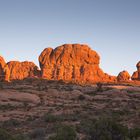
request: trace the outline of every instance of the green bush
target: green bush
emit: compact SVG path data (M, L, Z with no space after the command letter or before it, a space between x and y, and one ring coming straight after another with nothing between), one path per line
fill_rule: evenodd
M76 133L76 132L74 128L70 126L64 125L60 126L57 128L57 131L55 135L49 138L49 140L76 140L76 136L77 138Z
M29 137L25 135L17 134L19 135L12 135L9 133L4 129L0 128L0 140L32 140L30 139L29 138Z
M97 85L97 92L102 92L103 90L103 84L99 82L95 85Z
M78 98L78 99L82 101L86 99L87 98L83 95L79 95Z
M0 140L15 140L8 132L3 129L0 128Z
M44 121L48 123L53 123L54 122L61 121L61 120L60 116L51 114L47 114L47 112L44 116Z
M10 119L8 120L3 122L3 127L16 127L20 125L20 122L18 120L14 119Z
M114 121L110 119L101 119L94 121L90 121L82 122L80 127L83 134L84 132L87 136L87 140L127 140L129 136L129 133L128 128L122 125L117 123Z
M32 139L36 139L39 138L37 139L45 137L46 134L44 129L42 128L37 128L30 133L30 138Z
M125 127L111 120L103 119L99 119L101 120L96 121L94 125L93 125L91 130L90 128L89 135L90 136L89 140L125 140L125 139L128 135L128 129Z
M14 135L14 140L32 140L26 135L19 134L15 136Z
M57 115L51 114L45 114L43 118L45 122L50 123L57 123L67 121L77 121L79 119L78 116L79 115L71 114L61 114Z
M129 129L125 126L122 125L111 119L101 118L101 119L94 121L87 121L87 120L80 123L80 126L78 127L78 131L80 131L80 133L84 133L87 137L86 140L138 140L136 139L140 138L140 129L138 128L133 129Z
M4 89L3 84L4 83L0 82L0 90L3 90Z
M129 135L130 139L134 140L138 140L136 139L140 138L140 128L133 128L135 129L130 129L129 131Z

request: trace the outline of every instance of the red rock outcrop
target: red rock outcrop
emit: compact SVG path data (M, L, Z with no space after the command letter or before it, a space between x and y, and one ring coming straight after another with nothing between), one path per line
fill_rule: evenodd
M130 75L127 71L123 71L119 73L117 77L117 81L122 82L126 82L130 80Z
M38 69L38 68L33 62L23 61L25 62L11 61L6 64L8 65L10 72L10 80L21 80L25 78L32 77L38 77L40 72Z
M117 82L117 77L116 76L112 76L106 73L104 73L104 76L103 81L108 82Z
M2 59L4 58L0 56L0 81L9 81L10 72L8 67L4 59Z
M131 79L134 80L138 80L138 71L136 71L132 74Z
M140 61L136 64L137 70L138 71L135 71L132 75L131 79L134 80L140 80Z
M50 48L46 48L40 55L39 57L39 61L41 69L41 74L42 78L57 80L59 80L61 79L65 81L84 82L88 82L92 83L101 81L104 82L108 81L112 82L116 81L116 77L109 76L109 75L104 73L99 67L100 59L99 55L95 51L90 49L89 46L85 45L75 44L65 44L63 45L58 47L54 49Z

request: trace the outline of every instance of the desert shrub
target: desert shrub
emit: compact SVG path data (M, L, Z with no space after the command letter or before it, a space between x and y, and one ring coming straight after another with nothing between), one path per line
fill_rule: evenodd
M78 97L79 101L80 99L81 101L86 99L84 95L79 95Z
M61 116L61 120L66 121L78 121L79 119L79 115L77 114L62 114Z
M78 116L79 115L71 114L61 114L57 115L49 114L45 114L44 117L43 116L45 122L50 123L54 123L58 122L59 124L59 122L68 121L77 121L79 119Z
M2 111L7 110L12 110L18 108L16 106L12 106L12 105L8 103L9 104L0 105L0 110L4 110Z
M3 128L12 127L16 127L20 125L20 122L18 120L14 119L10 119L8 120L3 122L2 125Z
M4 89L3 84L4 83L0 82L0 90L3 90Z
M128 133L128 129L120 124L118 124L115 122L111 120L103 119L96 121L91 130L89 133L90 136L90 140L125 140L126 136L127 138Z
M88 118L89 119L83 118L85 119L81 120L80 124L76 126L76 130L80 133L82 133L88 135L93 125L96 120L92 120Z
M46 134L44 129L40 128L38 128L34 130L29 134L29 137L32 139L37 139L45 137Z
M96 96L97 95L97 91L88 91L84 93L91 96Z
M34 84L33 83L35 80L35 78L25 78L24 77L23 82L30 84Z
M30 104L26 101L23 101L23 107L26 111L27 109L29 105Z
M58 83L60 84L64 84L66 83L62 80L58 80Z
M126 126L124 126L114 120L110 118L101 118L97 120L85 120L81 121L79 126L77 126L77 131L86 135L86 140L138 140L140 137L140 128L134 128L128 129L128 127Z
M0 140L16 140L5 130L0 128Z
M26 135L23 134L19 134L14 136L14 140L32 140Z
M48 139L50 140L76 140L76 136L77 137L75 129L73 127L66 125L62 125L58 127L57 130L56 134L53 136Z
M34 116L28 116L27 120L25 121L33 121L37 118Z
M50 123L56 122L61 120L60 116L57 115L49 114L46 113L43 118L44 118L44 121Z
M134 129L130 129L129 132L129 138L132 140L137 140L139 138L140 140L140 128L132 128Z
M128 128L120 124L115 122L115 121L111 119L101 118L101 119L94 121L85 121L83 124L83 121L80 125L82 126L80 126L81 130L80 130L81 132L86 134L87 135L87 139L85 140L128 140L129 138L129 132Z
M40 91L48 91L48 89L47 85L44 84L46 83L42 83L42 82L38 84L37 85L37 90Z
M103 84L99 82L95 85L97 85L97 92L102 92L103 90Z

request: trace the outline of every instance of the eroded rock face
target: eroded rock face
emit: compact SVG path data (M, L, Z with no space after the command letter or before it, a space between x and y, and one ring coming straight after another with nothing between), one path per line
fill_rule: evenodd
M89 82L108 81L114 81L117 79L114 77L112 77L107 74L104 74L104 73L99 67L100 58L98 54L93 50L91 50L89 46L85 45L75 44L65 44L54 49L50 48L46 48L41 54L39 57L39 61L41 69L41 74L42 78L50 79L59 80L61 79L66 81L83 82Z
M9 81L10 72L8 67L3 57L0 56L0 81Z
M131 79L134 80L140 80L140 61L136 64L137 70L138 71L135 71L132 75Z
M10 80L21 80L25 78L32 77L38 77L39 75L39 71L37 66L32 62L24 61L25 62L11 61L6 64L8 65L10 72Z
M127 71L123 71L119 73L117 77L117 80L120 82L126 82L130 80L130 75Z

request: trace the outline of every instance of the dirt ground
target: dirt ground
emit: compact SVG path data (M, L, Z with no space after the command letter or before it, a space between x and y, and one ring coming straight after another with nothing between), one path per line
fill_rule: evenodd
M65 83L61 81L51 81L35 79L27 79L22 81L16 81L9 83L0 83L0 127L5 129L14 134L24 134L43 133L45 130L44 140L48 139L49 136L53 135L55 127L60 123L63 124L69 124L77 128L83 120L95 120L101 117L105 117L113 119L130 128L140 127L140 86L129 85L127 84L113 85L105 84L100 87L93 85L78 85L70 83ZM80 140L84 137L82 132L78 131L77 134Z

